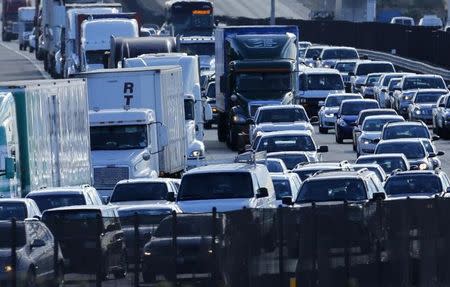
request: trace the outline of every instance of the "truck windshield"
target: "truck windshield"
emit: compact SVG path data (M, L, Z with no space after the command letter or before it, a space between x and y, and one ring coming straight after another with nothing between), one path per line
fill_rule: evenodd
M128 125L124 126L111 126L91 127L91 150L119 150L136 149L140 149L144 148L148 146L148 140L147 129L145 125Z
M182 180L178 196L178 201L193 200L225 199L238 198L250 198L254 196L251 173L241 172L214 172L216 173L200 174L195 174L185 175Z
M312 74L305 76L300 74L300 85L301 90L343 90L344 88L343 80L339 74Z
M93 51L87 51L86 54L86 60L87 64L99 64L104 65L105 61L105 52L107 51L101 50L95 50Z
M211 3L206 3L199 1L198 3L186 2L181 2L173 4L170 10L170 17L169 22L173 24L175 36L178 35L186 35L194 33L203 32L202 34L211 35L214 26L213 19L213 9Z
M236 90L240 92L247 92L256 91L260 92L267 91L289 91L292 89L291 80L291 73L278 73L274 74L264 73L239 73L236 77Z
M184 43L180 44L180 52L182 53L186 53L189 55L215 55L215 45L212 41L212 43Z

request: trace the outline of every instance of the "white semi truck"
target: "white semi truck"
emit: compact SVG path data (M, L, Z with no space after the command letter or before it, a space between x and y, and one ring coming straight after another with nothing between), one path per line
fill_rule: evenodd
M92 153L94 173L94 185L100 189L112 189L118 180L143 177L162 176L177 176L185 170L185 141L182 74L181 68L177 66L166 67L100 70L78 74L86 79L88 87L92 144ZM111 137L111 140L99 139L99 145L95 141L102 132L107 137ZM154 119L148 115L152 110L154 114ZM111 177L105 181L104 176Z
M126 59L123 62L125 67L140 67L147 66L151 67L177 65L181 66L183 75L183 84L184 96L187 149L187 164L189 168L205 164L205 147L203 142L204 136L204 122L212 119L212 111L211 106L204 101L201 96L199 68L198 56L189 56L183 53L172 53L168 54L148 54L142 55L136 58Z
M92 173L91 169L87 93L85 81L81 80L48 80L44 81L33 81L0 83L0 197L24 197L29 191L47 187L73 186L92 183Z

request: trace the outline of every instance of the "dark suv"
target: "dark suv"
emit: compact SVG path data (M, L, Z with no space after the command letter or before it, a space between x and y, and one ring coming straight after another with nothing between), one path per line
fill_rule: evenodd
M93 274L100 272L102 279L106 279L108 274L112 273L116 279L125 277L126 273L126 253L124 236L117 213L116 208L109 206L74 206L60 208L50 209L44 212L42 220L46 223L60 244L63 255L65 259L65 270L70 273Z

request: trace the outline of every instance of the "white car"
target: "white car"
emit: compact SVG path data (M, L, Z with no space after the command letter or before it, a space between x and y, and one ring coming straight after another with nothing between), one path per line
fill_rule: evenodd
M393 17L391 20L390 24L396 24L408 26L415 26L415 22L413 18L409 17L401 16L397 16L399 17Z
M375 116L367 116L363 122L360 136L357 139L356 147L357 155L372 154L374 153L377 144L381 137L381 133L383 128L386 123L395 122L404 122L404 118L400 116L396 115L375 115Z
M210 212L215 208L220 212L239 210L243 208L274 208L276 197L272 181L269 172L265 166L260 164L233 163L229 164L210 165L193 169L185 173L182 178L180 189L177 195L173 193L169 193L168 197L169 201L174 201L184 213L203 213Z
M258 140L253 143L253 150L257 152L266 151L267 153L284 152L304 152L307 157L309 162L316 162L321 160L321 153L328 152L328 146L322 146L318 147L314 141L311 132L307 131L279 131L277 132L272 132L261 135Z
M296 173L289 173L285 174L272 174L271 176L275 191L276 195L276 202L278 206L282 204L282 198L287 196L288 197L296 198L301 186L301 181L299 177Z
M41 213L39 209L34 200L26 198L2 198L0 201L0 220L11 220L13 217L17 220L22 221L26 219L30 219L34 218L37 219L41 219Z
M250 142L252 143L255 138L260 134L270 132L288 130L307 130L313 133L314 129L310 122L305 110L301 105L271 105L269 106L265 106L259 107L256 113L254 123L250 127Z
M435 15L426 15L422 18L421 18L418 25L420 26L431 27L442 28L443 26L443 24L442 19Z
M150 204L167 204L167 196L169 192L177 193L178 189L172 179L166 178L142 178L140 179L132 179L119 181L114 188L110 199L109 204L117 206L132 206Z

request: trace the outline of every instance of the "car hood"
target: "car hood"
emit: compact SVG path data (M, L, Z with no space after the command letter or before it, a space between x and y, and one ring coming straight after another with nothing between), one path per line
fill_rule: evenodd
M358 118L358 115L342 115L341 118L343 120L347 123L355 123Z
M328 114L332 113L335 114L339 111L339 107L328 107L324 108L324 113Z
M145 152L145 149L140 149L138 150L134 149L132 150L116 150L94 151L91 152L92 160L92 164L95 168L97 166L101 166L114 165L119 166L123 165L128 166L133 162L141 160L142 158L141 154Z
M270 132L276 131L295 130L312 130L312 127L310 123L306 122L299 122L289 123L285 122L287 123L263 123L259 124L255 127L255 131Z
M225 212L230 211L239 210L245 207L248 208L252 208L256 207L256 198L240 198L238 199L223 199L201 200L196 200L178 201L177 203L183 213L204 213L211 212L214 206L216 207L218 212Z

